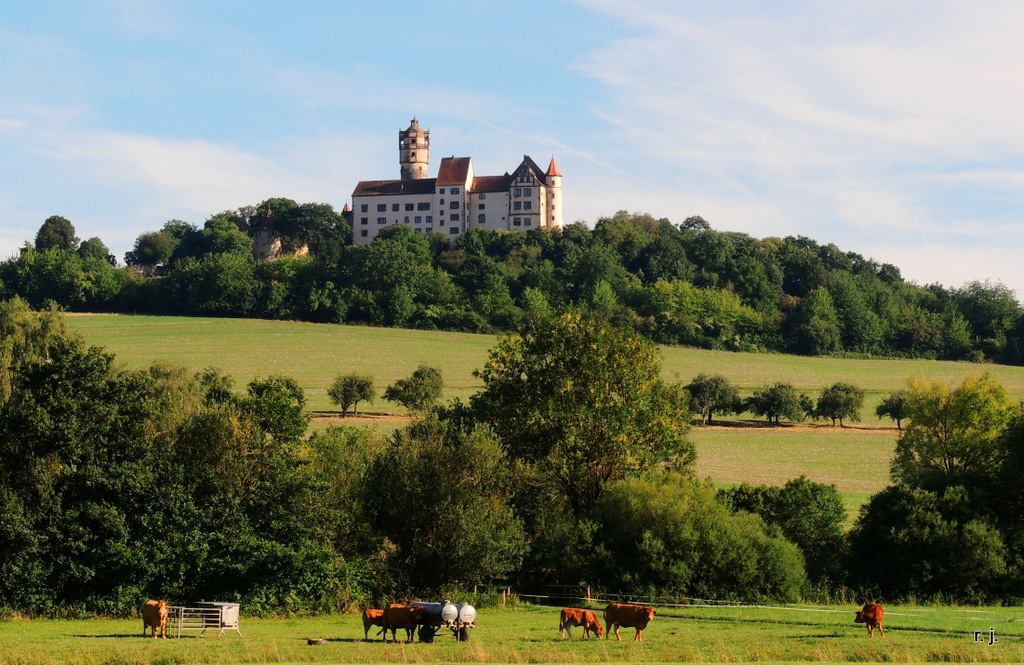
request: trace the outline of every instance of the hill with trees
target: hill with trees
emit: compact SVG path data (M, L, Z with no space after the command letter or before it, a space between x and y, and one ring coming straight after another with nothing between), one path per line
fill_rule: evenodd
M475 332L518 330L530 316L569 305L596 313L657 343L714 349L864 356L930 358L1024 364L1024 314L1011 289L997 282L974 282L955 288L904 281L898 268L805 237L763 238L716 230L698 216L679 223L623 211L597 221L592 229L578 222L557 233L538 229L519 234L470 229L451 247L443 234L420 235L403 226L388 228L369 246L351 246L346 219L326 204L302 204L279 198L211 216L201 228L176 219L140 236L126 258L130 268L113 266L99 237L79 244L70 221L57 215L44 221L34 244L0 264L0 299L20 296L37 309L53 304L65 310L225 316L313 321ZM252 255L252 237L272 220L286 254L275 261L256 261ZM299 247L309 249L305 256L286 255Z

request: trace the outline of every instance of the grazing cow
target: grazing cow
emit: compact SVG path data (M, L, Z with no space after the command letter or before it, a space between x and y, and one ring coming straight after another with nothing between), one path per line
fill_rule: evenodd
M149 600L141 607L141 612L144 626L143 631L143 637L145 637L147 628L152 627L152 636L155 640L157 636L156 631L159 626L161 639L166 639L166 625L168 614L167 603L162 600L158 602L153 600Z
M873 630L876 625L881 635L884 639L884 632L882 627L884 611L881 605L874 603L866 603L862 610L855 612L855 623L865 623L870 637L873 637Z
M385 633L383 618L384 611L375 609L365 609L363 613L362 618L364 629L364 640L368 640L368 632L371 626L379 626L381 629L377 636L381 636Z
M607 631L606 639L614 631L617 639L621 641L618 631L619 627L634 627L636 631L634 641L642 641L642 632L657 613L653 608L637 605L612 603L605 608L604 615Z
M407 642L411 642L423 610L423 606L415 606L411 607L402 605L390 604L383 612L383 626L386 640L386 633L389 629L392 634L392 641L396 641L396 629L403 628L407 631Z
M583 636L587 637L591 631L595 632L599 639L603 636L604 630L593 612L589 610L570 608L561 609L560 622L560 629L563 640L567 633L571 639L571 627L575 626L583 628Z

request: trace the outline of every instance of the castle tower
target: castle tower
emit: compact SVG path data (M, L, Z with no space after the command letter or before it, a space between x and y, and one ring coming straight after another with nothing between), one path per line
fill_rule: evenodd
M414 180L427 178L427 174L429 162L429 152L430 134L429 130L422 130L414 116L408 129L399 132L400 146L400 162L401 180Z
M547 192L544 225L547 228L563 228L561 182L562 176L555 162L554 157L552 157L545 176Z

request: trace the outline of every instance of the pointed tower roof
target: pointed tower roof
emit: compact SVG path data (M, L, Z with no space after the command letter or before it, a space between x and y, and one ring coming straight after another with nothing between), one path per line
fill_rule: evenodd
M549 166L546 173L547 176L557 176L561 177L562 175L558 169L557 165L553 156L552 157Z
M348 213L350 213L352 209L348 202L346 202L342 211L343 214Z

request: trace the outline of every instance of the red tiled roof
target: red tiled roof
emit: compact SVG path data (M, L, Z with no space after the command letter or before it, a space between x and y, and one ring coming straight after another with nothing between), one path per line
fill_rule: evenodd
M469 178L469 173L471 166L471 158L467 157L451 157L442 158L436 181L436 186L459 185L466 185Z
M560 173L556 164L553 155L552 157L546 175L551 176L557 176L561 177L562 174Z
M479 176L474 178L471 189L472 193L497 192L507 192L511 186L512 178L510 175L506 174L501 176Z
M388 180L362 181L358 182L351 196L370 196L404 194L433 194L436 179L415 179L413 180Z

